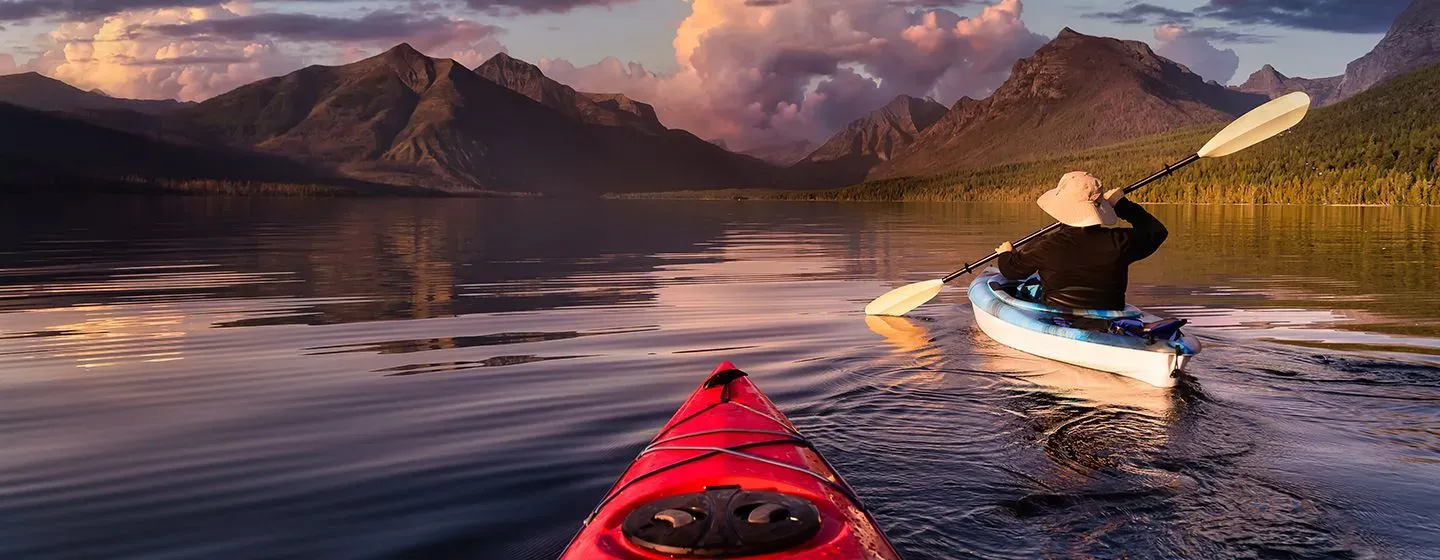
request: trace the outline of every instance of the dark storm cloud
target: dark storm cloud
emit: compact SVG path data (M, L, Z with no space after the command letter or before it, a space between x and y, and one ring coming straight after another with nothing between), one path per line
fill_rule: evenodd
M216 0L0 0L0 21L17 21L53 16L71 20L96 18L132 9L211 6L217 4Z
M185 24L158 25L141 28L138 32L150 32L172 37L200 38L207 37L246 41L262 37L271 37L294 41L364 41L413 37L422 37L437 43L454 39L461 35L468 39L473 40L495 34L498 28L465 20L456 20L439 17L419 17L407 13L381 11L370 13L358 19L339 18L293 13L271 13L225 19L203 20Z
M1088 18L1104 19L1123 24L1161 24L1165 23L1190 24L1201 17L1241 25L1263 25L1296 29L1350 33L1378 33L1387 30L1395 18L1412 0L1209 0L1206 4L1192 11L1179 10L1144 2L1131 2L1121 10L1084 14Z
M129 10L196 7L209 7L219 5L221 0L0 0L0 21L21 21L42 18L53 18L67 20L89 20L115 14ZM312 2L339 2L345 0L306 0ZM259 2L277 3L282 0L259 0Z
M1124 24L1145 24L1155 22L1186 23L1193 19L1194 14L1190 12L1168 8L1147 3L1131 3L1121 10L1110 12L1100 12L1085 14L1085 17L1097 19L1105 19Z
M1241 24L1261 24L1298 29L1350 33L1377 33L1386 31L1395 19L1411 0L1210 0L1207 4L1196 10L1195 15Z
M842 69L818 85L815 91L826 96L828 102L816 108L816 116L825 128L833 130L842 128L858 117L883 106L898 94L893 87L883 87L871 79L864 77L850 69Z

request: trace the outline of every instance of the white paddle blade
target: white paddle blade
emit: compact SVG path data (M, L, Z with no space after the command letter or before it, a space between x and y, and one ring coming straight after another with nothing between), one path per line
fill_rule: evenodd
M866 315L889 316L901 316L915 309L932 299L942 291L945 283L941 280L937 279L904 286L891 291L877 298L865 307Z
M1198 153L1201 157L1212 158L1223 157L1243 150L1279 134L1301 122L1310 108L1311 98L1303 92L1295 92L1274 99L1252 110L1233 122L1207 143Z

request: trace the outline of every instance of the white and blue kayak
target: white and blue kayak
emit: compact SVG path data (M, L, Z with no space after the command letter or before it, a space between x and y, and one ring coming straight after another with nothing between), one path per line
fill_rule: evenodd
M1185 366L1202 349L1199 339L1180 330L1184 321L1164 320L1129 305L1120 311L1068 309L1055 308L1016 296L1023 282L1007 280L996 268L989 268L975 278L968 291L978 325L984 333L999 343L1030 354L1083 367L1133 378L1158 387L1172 387ZM1117 325L1106 330L1092 330L1076 327L1077 323Z

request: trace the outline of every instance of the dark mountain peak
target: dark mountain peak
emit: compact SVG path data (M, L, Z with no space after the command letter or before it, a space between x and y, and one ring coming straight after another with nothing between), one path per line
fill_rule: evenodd
M807 171L824 183L851 183L861 181L870 168L891 158L915 142L921 133L942 119L949 112L945 106L931 99L900 95L884 106L849 124L802 160L801 164L808 166Z
M945 115L949 111L945 106L929 98L918 98L907 95L900 95L882 108L855 122L850 126L865 126L871 123L883 122L908 133L917 134L929 127Z
M1268 64L1255 72L1242 85L1232 88L1236 91L1262 95L1273 98L1296 91L1302 91L1310 95L1314 104L1319 105L1324 103L1333 96L1341 77L1314 79L1287 76Z
M410 61L428 57L413 47L408 43L402 42L387 50L379 56L389 59Z
M1435 64L1440 63L1440 0L1414 0L1394 22L1385 36L1370 53L1350 63L1332 102L1347 98L1385 81Z
M542 90L553 90L557 92L564 89L573 89L546 76L539 66L512 56L504 52L499 52L474 69L476 73L506 87L522 93L542 102Z
M1156 54L1143 42L1080 34L1073 31L1063 34L1040 48L1030 57L1017 61L1009 78L990 99L993 103L1012 104L1028 99L1055 100L1084 95L1095 95L1102 91L1129 86L1137 86L1159 96L1184 95L1217 90L1184 66Z
M503 71L503 72L541 78L545 76L538 66L523 60L511 56L507 53L501 52L496 54L474 69L483 75L489 72Z
M582 95L598 106L620 117L620 122L614 124L628 124L641 130L662 131L667 130L660 122L655 109L652 105L634 100L623 94L582 93Z
M1068 28L1029 57L1015 62L1010 77L985 100L960 99L940 121L927 128L911 146L875 169L869 178L917 176L1007 162L1023 161L1041 154L1066 153L1161 132L1180 126L1224 122L1262 103L1262 96L1230 90L1206 80L1177 63L1154 53L1146 43L1085 35Z
M887 109L902 109L907 108L911 105L923 102L926 100L905 94L901 94L896 97L884 107Z
M1142 41L1128 40L1083 34L1066 28L1068 33L1063 32L1038 50L1031 58L1060 57L1074 57L1076 53L1087 54L1111 53L1129 55L1141 63L1149 65L1162 58L1153 51L1148 44Z
M1278 88L1283 88L1283 85L1289 78L1276 70L1273 66L1267 64L1252 74L1242 85L1237 88L1241 91L1245 91L1261 93Z
M1160 58L1153 51L1148 44L1142 41L1124 40L1108 37L1083 34L1067 27L1053 39L1036 52L1036 57L1045 52L1053 54L1058 53L1066 53L1078 49L1092 49L1096 50L1105 49L1134 55L1143 58Z
M592 93L578 92L571 87L547 77L538 66L500 52L476 68L474 72L484 78L558 111L574 120L590 124L609 126L622 126L653 133L662 133L667 130L659 121L655 109L650 105L636 101L622 94Z
M474 69L476 73L489 80L553 108L574 116L578 115L576 107L576 92L572 88L548 78L537 66L500 52Z
M386 75L392 75L400 80L407 87L413 91L418 92L428 88L435 80L439 74L448 71L443 64L449 60L431 59L406 43L401 43L384 52L363 60L333 68L352 75L370 75L377 78Z

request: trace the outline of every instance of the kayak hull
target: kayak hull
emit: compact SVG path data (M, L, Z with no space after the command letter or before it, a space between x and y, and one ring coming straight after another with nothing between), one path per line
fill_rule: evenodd
M1003 345L1037 356L1136 379L1157 387L1174 387L1179 375L1201 349L1201 342L1194 335L1182 334L1176 341L1147 339L1061 326L1054 322L1055 317L1080 316L1109 319L1127 317L1149 322L1159 319L1131 306L1116 312L1063 310L1017 299L1004 291L1001 287L1013 284L992 268L977 276L970 286L969 293L977 324L986 335Z
M898 555L845 481L744 373L724 362L684 403L610 489L563 553L562 560L599 559L667 559L693 557L735 557L768 560L811 558L898 560ZM796 527L761 527L754 518L758 508L746 501L766 502L787 513L773 517ZM769 538L771 546L753 550L727 549L724 536L763 529L760 536L732 539L752 548ZM692 536L684 530L715 523L696 530L709 536ZM681 517L689 525L671 527ZM728 510L725 504L741 504Z

